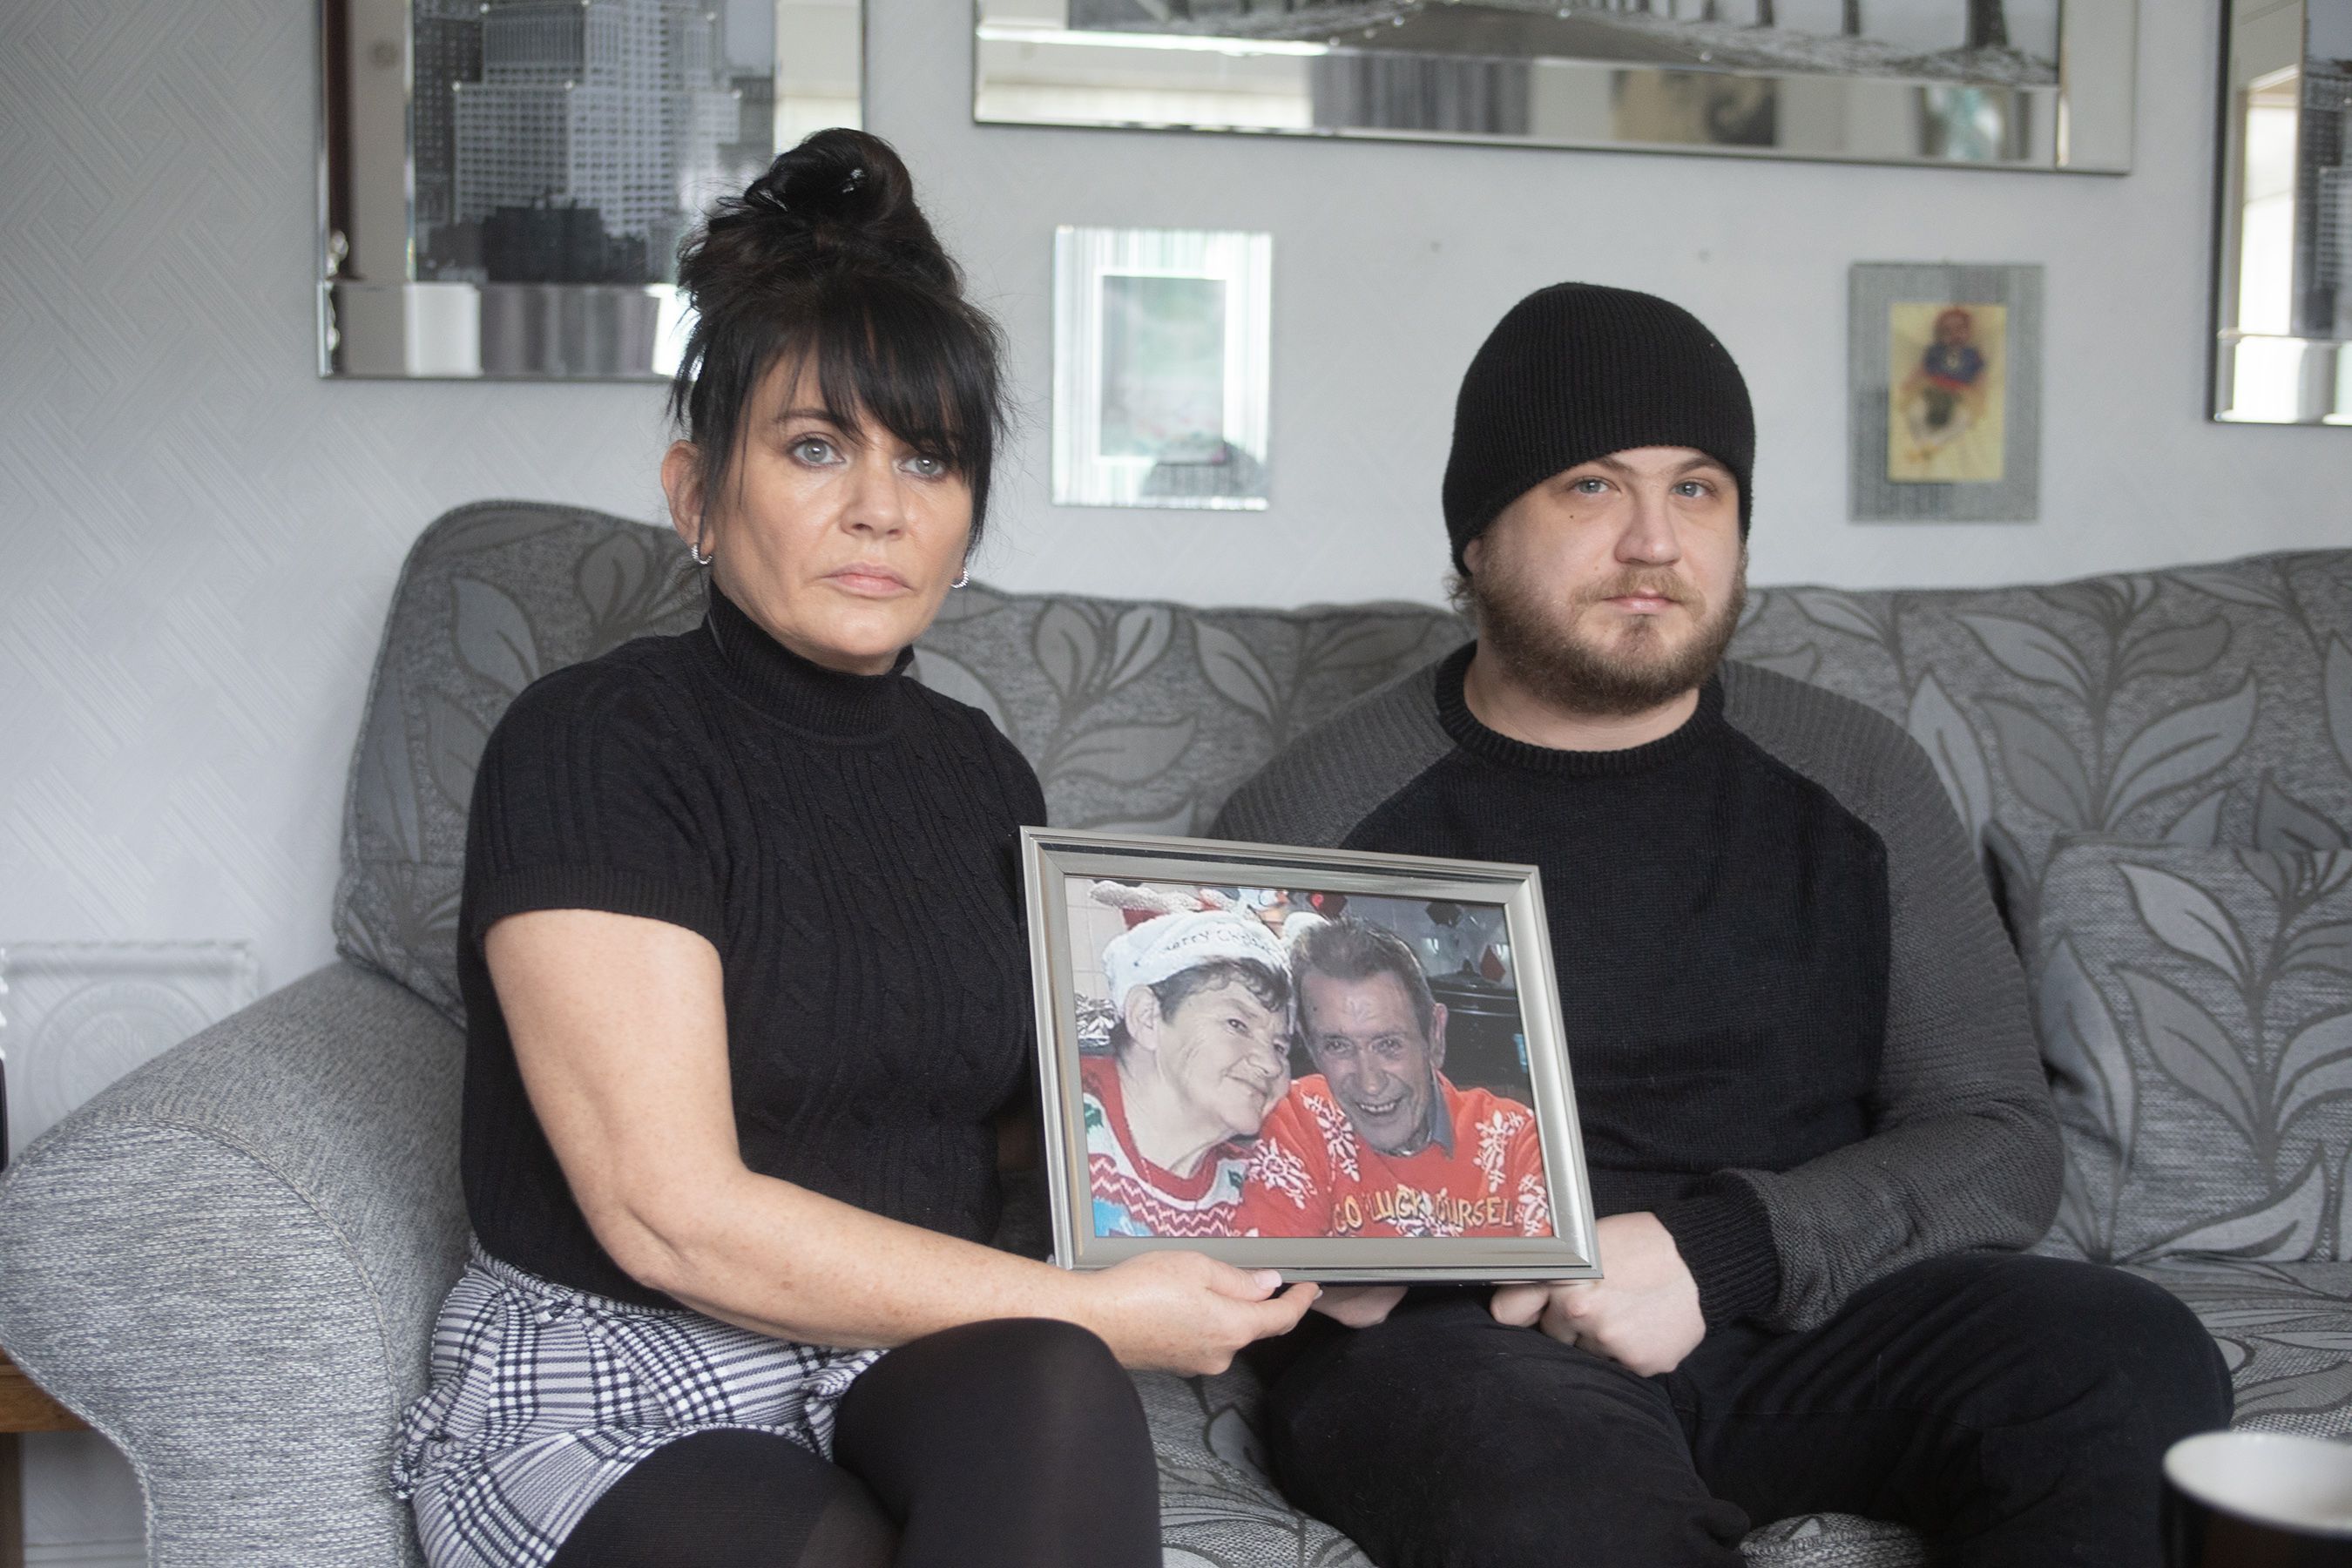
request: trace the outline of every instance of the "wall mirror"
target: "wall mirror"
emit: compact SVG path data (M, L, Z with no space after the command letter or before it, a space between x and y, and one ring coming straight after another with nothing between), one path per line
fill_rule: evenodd
M2216 255L2212 417L2222 422L2352 426L2352 0L2233 0L2226 13Z
M975 118L987 121L1424 139L2096 173L2130 168L2137 0L976 0Z
M684 307L673 286L676 245L710 199L745 183L808 132L862 120L863 0L321 0L319 290L320 370L324 376L664 379L675 369L684 337Z

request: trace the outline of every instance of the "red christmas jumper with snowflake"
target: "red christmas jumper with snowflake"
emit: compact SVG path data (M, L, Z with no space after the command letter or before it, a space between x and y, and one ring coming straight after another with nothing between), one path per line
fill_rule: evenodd
M1236 1232L1270 1237L1546 1237L1553 1235L1541 1144L1535 1117L1528 1106L1479 1089L1459 1090L1441 1075L1436 1078L1446 1114L1441 1135L1410 1155L1387 1154L1360 1139L1321 1074L1300 1078L1268 1116L1255 1147Z

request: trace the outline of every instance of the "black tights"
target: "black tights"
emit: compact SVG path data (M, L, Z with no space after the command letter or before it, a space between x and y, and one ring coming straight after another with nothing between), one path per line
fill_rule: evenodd
M1070 1324L1045 1320L998 1320L944 1331L894 1350L856 1380L838 1410L833 1464L782 1436L738 1429L701 1433L667 1444L604 1493L565 1541L550 1568L1157 1568L1160 1562L1156 1464L1134 1386L1097 1338Z

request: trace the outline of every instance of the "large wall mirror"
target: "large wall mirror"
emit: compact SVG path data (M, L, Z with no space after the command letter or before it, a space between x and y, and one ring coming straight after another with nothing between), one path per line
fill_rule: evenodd
M2274 424L2352 425L2352 0L2233 0L2227 12L2219 195L2212 414L2220 421Z
M864 21L861 0L320 0L320 368L324 376L662 379L677 366L685 311L672 283L678 241L714 196L741 187L781 150L817 128L861 123Z
M2137 0L977 0L975 117L991 121L1448 140L2119 174L2131 165Z

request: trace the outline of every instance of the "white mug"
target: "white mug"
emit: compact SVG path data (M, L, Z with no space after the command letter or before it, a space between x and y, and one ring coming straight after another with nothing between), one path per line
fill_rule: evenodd
M2167 1568L2352 1568L2352 1444L2273 1432L2218 1431L2184 1438L2170 1447L2164 1460L2164 1531Z

